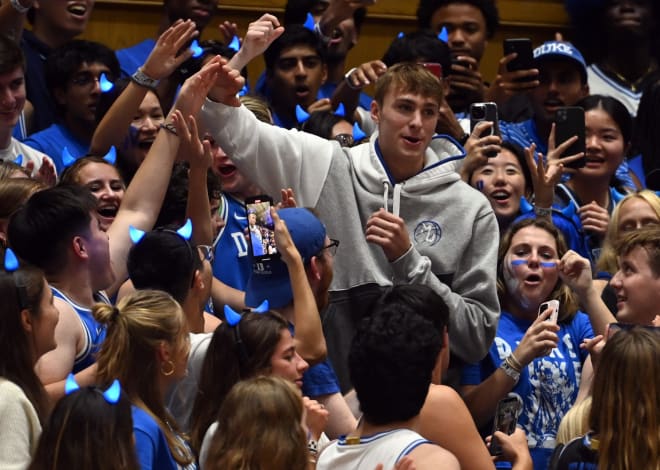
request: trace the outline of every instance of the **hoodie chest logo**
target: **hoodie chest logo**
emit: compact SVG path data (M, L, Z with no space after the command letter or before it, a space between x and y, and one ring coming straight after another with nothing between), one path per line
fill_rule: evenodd
M414 230L414 238L416 246L433 246L439 242L442 237L442 230L438 222L426 220L419 223Z

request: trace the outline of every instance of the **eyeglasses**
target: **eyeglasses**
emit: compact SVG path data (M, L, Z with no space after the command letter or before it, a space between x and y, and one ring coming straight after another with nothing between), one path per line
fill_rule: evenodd
M214 253L213 246L209 245L197 245L198 249L202 252L203 258L211 263L212 263L214 259Z
M334 140L338 141L342 147L352 147L354 144L354 137L350 134L339 134L334 137Z
M331 256L335 257L339 244L340 244L339 240L334 239L330 239L331 243L326 246L323 247L321 251L326 250L328 250Z

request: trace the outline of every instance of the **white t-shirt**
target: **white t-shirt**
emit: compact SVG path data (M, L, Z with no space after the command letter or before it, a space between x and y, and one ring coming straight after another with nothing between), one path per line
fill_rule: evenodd
M4 149L0 149L0 160L6 160L15 161L19 155L22 155L22 159L21 166L26 167L28 162L34 162L34 167L32 175L33 177L41 167L44 160L49 160L55 169L55 166L51 158L45 154L23 143L12 137L9 146Z

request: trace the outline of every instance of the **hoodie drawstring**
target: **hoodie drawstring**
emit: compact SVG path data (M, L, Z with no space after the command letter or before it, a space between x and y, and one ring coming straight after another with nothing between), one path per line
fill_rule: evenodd
M401 184L395 184L393 194L393 202L392 213L399 218L400 208L401 188ZM383 198L383 206L386 211L389 211L388 201L389 191L389 187L387 182L383 182L384 189Z

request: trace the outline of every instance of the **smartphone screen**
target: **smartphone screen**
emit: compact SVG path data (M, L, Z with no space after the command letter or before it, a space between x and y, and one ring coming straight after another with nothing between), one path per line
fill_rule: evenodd
M246 201L246 209L248 225L246 232L246 237L251 250L252 256L257 260L268 259L278 255L274 234L274 224L270 213L270 209L272 205L272 199L268 196L262 195L249 198Z
M585 117L584 110L579 107L561 107L556 111L555 126L555 145L558 146L575 135L579 139L575 142L564 152L562 156L571 156L585 151L586 144L585 141ZM586 166L586 156L574 162L569 163L565 166L576 169Z
M509 435L515 431L520 414L522 410L522 401L518 396L511 394L498 402L494 418L493 433L499 431ZM491 455L500 455L502 450L496 438L493 436L490 447L490 451Z

